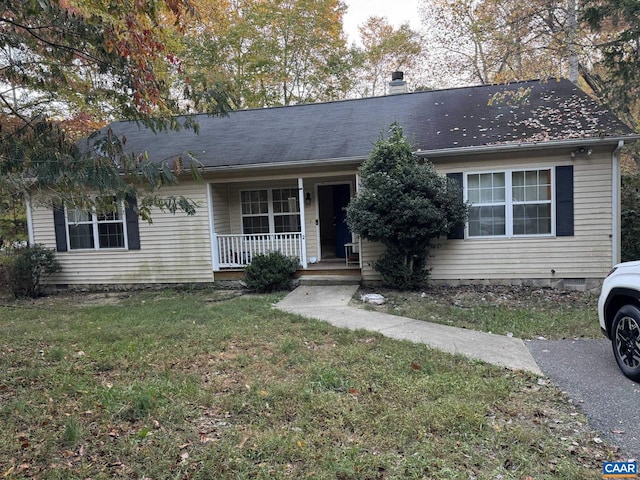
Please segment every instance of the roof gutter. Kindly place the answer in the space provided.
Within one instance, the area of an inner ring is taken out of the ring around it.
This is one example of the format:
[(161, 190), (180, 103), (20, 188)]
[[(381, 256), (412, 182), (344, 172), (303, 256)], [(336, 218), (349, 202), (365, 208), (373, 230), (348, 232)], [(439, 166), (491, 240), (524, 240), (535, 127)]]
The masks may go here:
[(367, 158), (365, 155), (360, 157), (348, 157), (329, 159), (325, 160), (321, 159), (314, 159), (298, 161), (284, 162), (273, 162), (256, 164), (238, 165), (227, 165), (207, 166), (203, 168), (205, 172), (225, 171), (226, 172), (231, 171), (254, 170), (258, 168), (261, 169), (271, 169), (295, 167), (317, 166), (320, 161), (323, 167), (338, 166), (343, 166), (346, 164), (352, 163), (355, 165), (359, 165), (363, 160)]
[(417, 150), (414, 154), (422, 158), (441, 158), (472, 154), (492, 154), (505, 152), (524, 151), (533, 151), (546, 150), (560, 148), (570, 148), (584, 146), (605, 146), (627, 141), (632, 142), (640, 139), (640, 135), (635, 134), (619, 137), (587, 138), (564, 140), (558, 140), (539, 142), (517, 143), (512, 143), (496, 145), (489, 145), (431, 150)]

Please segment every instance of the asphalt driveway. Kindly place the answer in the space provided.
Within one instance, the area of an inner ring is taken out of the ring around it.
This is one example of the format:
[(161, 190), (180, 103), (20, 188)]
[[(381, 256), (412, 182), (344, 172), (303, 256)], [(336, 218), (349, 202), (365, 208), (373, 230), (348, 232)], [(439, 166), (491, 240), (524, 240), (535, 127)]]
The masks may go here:
[(640, 459), (640, 384), (630, 381), (619, 371), (612, 352), (610, 343), (607, 339), (582, 340), (534, 340), (525, 342), (526, 346), (545, 375), (576, 402), (588, 418), (592, 427), (621, 449), (621, 455), (627, 459)]

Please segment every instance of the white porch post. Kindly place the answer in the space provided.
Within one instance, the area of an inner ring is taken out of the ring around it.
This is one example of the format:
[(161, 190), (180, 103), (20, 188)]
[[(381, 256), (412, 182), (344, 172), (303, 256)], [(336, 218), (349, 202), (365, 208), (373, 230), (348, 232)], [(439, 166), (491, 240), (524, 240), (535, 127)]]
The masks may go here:
[(301, 256), (300, 261), (303, 268), (306, 269), (308, 265), (307, 260), (306, 232), (305, 206), (304, 191), (304, 183), (302, 178), (298, 178), (299, 207), (300, 213), (301, 235)]
[(32, 206), (31, 201), (29, 196), (27, 195), (25, 200), (26, 214), (27, 218), (28, 240), (30, 246), (33, 246), (35, 244), (35, 240), (33, 227)]
[(209, 222), (210, 244), (211, 253), (212, 271), (219, 271), (220, 267), (218, 247), (217, 236), (215, 232), (214, 221), (214, 216), (212, 194), (212, 184), (207, 182), (207, 205), (209, 213)]

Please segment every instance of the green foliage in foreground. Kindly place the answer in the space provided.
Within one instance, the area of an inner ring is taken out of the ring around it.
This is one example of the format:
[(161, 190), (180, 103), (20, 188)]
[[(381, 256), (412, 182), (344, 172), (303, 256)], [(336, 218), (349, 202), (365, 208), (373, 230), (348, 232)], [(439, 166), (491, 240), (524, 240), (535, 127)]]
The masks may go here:
[(413, 153), (414, 149), (404, 134), (400, 125), (395, 122), (390, 126), (388, 139), (381, 138), (375, 143), (373, 151), (360, 167), (361, 189), (357, 196), (351, 200), (346, 210), (347, 221), (351, 230), (365, 239), (384, 244), (386, 250), (373, 267), (381, 274), (384, 285), (404, 290), (416, 290), (424, 287), (428, 278), (427, 260), (429, 251), (437, 246), (435, 240), (446, 236), (455, 229), (464, 225), (467, 214), (467, 207), (462, 200), (460, 188), (455, 182), (439, 174), (432, 163), (427, 160), (420, 159)]
[(529, 375), (508, 371), (431, 350), (425, 346), (387, 339), (372, 333), (343, 330), (271, 309), (276, 296), (249, 296), (226, 300), (216, 291), (168, 292), (150, 294), (53, 297), (3, 306), (0, 312), (0, 472), (7, 478), (181, 478), (206, 479), (281, 478), (360, 479), (365, 478), (503, 479), (600, 478), (602, 461), (616, 457), (605, 444), (595, 443), (584, 419), (557, 389)]
[(9, 282), (10, 287), (15, 297), (28, 297), (35, 298), (43, 294), (44, 284), (45, 280), (53, 274), (62, 271), (62, 266), (55, 256), (55, 251), (40, 244), (36, 244), (15, 249), (10, 254), (7, 262)]

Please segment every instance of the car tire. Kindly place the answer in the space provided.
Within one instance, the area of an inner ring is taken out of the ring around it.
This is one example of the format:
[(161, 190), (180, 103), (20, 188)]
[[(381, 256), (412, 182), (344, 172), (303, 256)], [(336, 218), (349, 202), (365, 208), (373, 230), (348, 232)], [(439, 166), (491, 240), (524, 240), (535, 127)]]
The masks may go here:
[(640, 309), (633, 305), (625, 305), (619, 309), (614, 318), (611, 331), (611, 338), (615, 359), (620, 369), (627, 377), (636, 382), (640, 381)]

